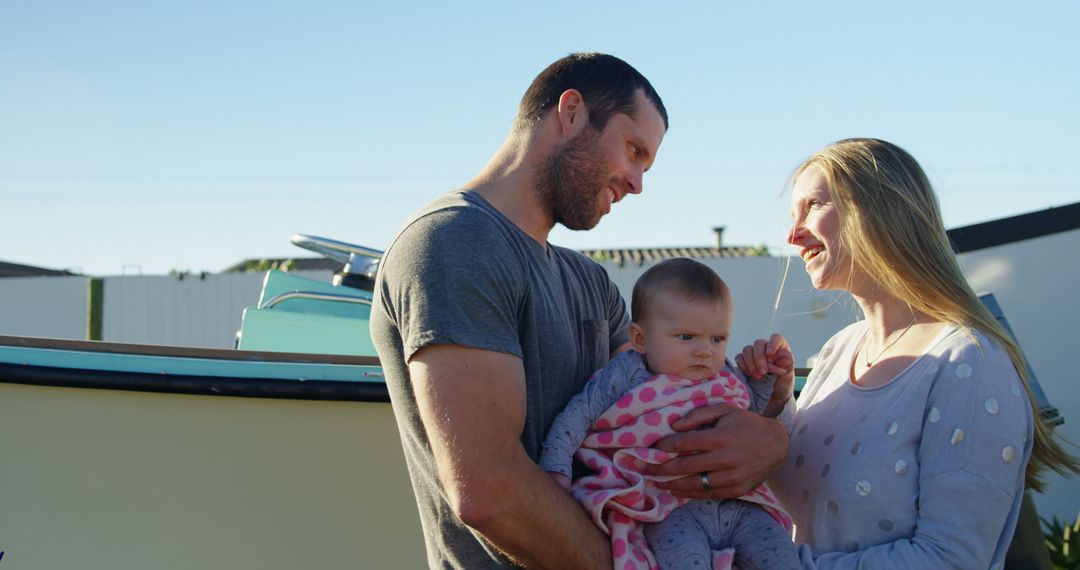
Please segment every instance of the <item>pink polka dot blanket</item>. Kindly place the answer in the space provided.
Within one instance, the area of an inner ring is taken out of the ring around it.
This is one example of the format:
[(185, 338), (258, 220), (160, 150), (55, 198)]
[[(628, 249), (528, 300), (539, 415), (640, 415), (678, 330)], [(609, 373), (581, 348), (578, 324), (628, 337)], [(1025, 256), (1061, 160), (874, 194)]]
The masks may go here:
[[(713, 377), (697, 381), (662, 374), (654, 376), (626, 393), (597, 419), (575, 456), (594, 473), (581, 478), (572, 484), (572, 494), (586, 509), (596, 524), (611, 536), (615, 569), (659, 568), (644, 538), (643, 523), (660, 521), (687, 501), (656, 487), (655, 482), (671, 478), (645, 477), (645, 465), (663, 463), (677, 455), (648, 447), (663, 437), (675, 433), (670, 424), (692, 409), (712, 404), (725, 403), (748, 409), (750, 396), (745, 385), (729, 372), (721, 372)], [(761, 505), (790, 532), (792, 523), (769, 488), (764, 484), (739, 499)], [(714, 570), (732, 568), (732, 551), (728, 549), (714, 553)]]

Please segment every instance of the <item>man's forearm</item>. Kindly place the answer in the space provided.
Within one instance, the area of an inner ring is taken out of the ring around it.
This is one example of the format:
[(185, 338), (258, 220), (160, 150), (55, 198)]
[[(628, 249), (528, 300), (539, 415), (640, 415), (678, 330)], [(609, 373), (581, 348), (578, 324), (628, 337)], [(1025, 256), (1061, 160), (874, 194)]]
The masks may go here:
[(608, 570), (612, 567), (610, 541), (594, 523), (581, 506), (549, 476), (526, 457), (514, 465), (508, 464), (492, 473), (491, 488), (483, 493), (491, 503), (484, 515), (476, 519), (464, 521), (494, 546), (516, 562), (527, 568), (591, 568)]
[(521, 361), (512, 355), (449, 345), (439, 345), (419, 351), (410, 363), (416, 398), (438, 471), (438, 477), (450, 505), (459, 519), (507, 556), (530, 568), (611, 568), (610, 547), (604, 535), (566, 491), (536, 465), (523, 448), (520, 439), (526, 415), (525, 376)]

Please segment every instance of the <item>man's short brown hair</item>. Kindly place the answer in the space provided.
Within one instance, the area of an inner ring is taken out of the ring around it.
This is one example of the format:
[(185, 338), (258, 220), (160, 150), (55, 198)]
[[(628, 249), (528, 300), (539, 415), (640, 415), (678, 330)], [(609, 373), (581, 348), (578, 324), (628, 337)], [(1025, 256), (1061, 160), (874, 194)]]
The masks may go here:
[(515, 130), (525, 130), (539, 124), (546, 112), (555, 105), (566, 90), (577, 89), (588, 108), (590, 125), (601, 131), (612, 116), (621, 113), (634, 117), (637, 111), (635, 97), (637, 90), (641, 89), (648, 100), (652, 102), (663, 119), (666, 130), (668, 126), (668, 115), (662, 101), (648, 80), (625, 61), (610, 55), (598, 53), (573, 53), (552, 63), (535, 78), (521, 100), (515, 124)]

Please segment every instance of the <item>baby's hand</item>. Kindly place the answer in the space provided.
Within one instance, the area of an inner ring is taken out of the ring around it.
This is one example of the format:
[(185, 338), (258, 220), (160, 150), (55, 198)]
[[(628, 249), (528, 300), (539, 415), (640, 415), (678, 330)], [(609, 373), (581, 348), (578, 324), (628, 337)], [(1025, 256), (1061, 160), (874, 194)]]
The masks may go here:
[(549, 475), (562, 487), (569, 492), (571, 488), (571, 481), (569, 477), (560, 473), (553, 472), (549, 472)]
[(745, 347), (742, 352), (735, 357), (736, 363), (742, 372), (747, 376), (754, 379), (759, 379), (768, 374), (776, 375), (778, 384), (782, 386), (790, 386), (794, 380), (794, 357), (789, 343), (783, 336), (775, 333), (768, 339), (759, 339), (752, 344)]

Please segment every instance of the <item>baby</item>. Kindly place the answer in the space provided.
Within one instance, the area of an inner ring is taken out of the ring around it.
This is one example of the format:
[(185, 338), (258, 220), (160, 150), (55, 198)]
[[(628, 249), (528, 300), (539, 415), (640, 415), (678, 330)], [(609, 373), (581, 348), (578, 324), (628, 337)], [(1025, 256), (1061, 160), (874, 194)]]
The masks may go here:
[[(801, 567), (790, 537), (790, 522), (765, 484), (742, 498), (724, 500), (680, 499), (655, 486), (654, 478), (643, 476), (645, 464), (665, 462), (675, 455), (649, 447), (660, 438), (673, 432), (669, 424), (695, 407), (717, 403), (734, 404), (760, 413), (772, 393), (772, 381), (747, 382), (735, 373), (725, 357), (732, 320), (732, 306), (728, 287), (709, 267), (689, 259), (669, 259), (649, 269), (638, 280), (632, 293), (630, 335), (633, 350), (621, 353), (595, 374), (553, 422), (545, 442), (540, 465), (583, 504), (598, 525), (611, 536), (615, 568), (728, 568), (735, 564), (744, 569), (784, 569)], [(576, 457), (594, 472), (571, 483), (572, 457)], [(707, 473), (702, 475), (703, 486), (708, 489)]]

